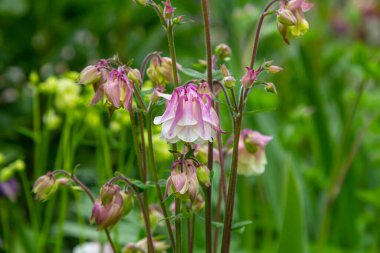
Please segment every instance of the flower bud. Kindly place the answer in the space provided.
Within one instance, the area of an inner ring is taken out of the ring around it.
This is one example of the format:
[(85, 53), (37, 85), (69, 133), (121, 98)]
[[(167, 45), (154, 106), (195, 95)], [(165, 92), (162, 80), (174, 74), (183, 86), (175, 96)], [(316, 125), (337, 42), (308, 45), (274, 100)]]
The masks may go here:
[(223, 76), (224, 77), (225, 77), (229, 76), (229, 72), (228, 69), (225, 64), (222, 64), (220, 67), (221, 72)]
[(297, 20), (293, 13), (289, 10), (285, 8), (280, 8), (277, 12), (277, 21), (284, 25), (288, 26), (292, 26), (297, 24)]
[(184, 18), (184, 16), (178, 16), (173, 19), (173, 24), (180, 24)]
[(227, 76), (223, 78), (223, 83), (226, 88), (232, 88), (234, 87), (236, 83), (236, 79), (232, 76)]
[(143, 6), (147, 6), (150, 1), (148, 0), (133, 0), (134, 2), (138, 4)]
[(133, 69), (129, 71), (127, 77), (128, 75), (128, 78), (134, 82), (134, 83), (138, 85), (142, 85), (143, 82), (142, 79), (140, 71), (137, 69)]
[(196, 173), (198, 180), (203, 186), (210, 187), (211, 183), (210, 178), (210, 171), (207, 166), (203, 165), (199, 167), (198, 166)]
[(78, 82), (81, 84), (89, 84), (94, 83), (100, 80), (101, 76), (101, 72), (99, 70), (98, 72), (98, 67), (94, 65), (92, 65), (85, 67), (80, 73)]
[(166, 188), (166, 195), (171, 195), (173, 192), (178, 198), (180, 195), (184, 195), (187, 191), (189, 187), (187, 176), (183, 173), (173, 170), (171, 173), (171, 175), (167, 181)]
[(123, 200), (122, 209), (122, 211), (123, 215), (127, 215), (132, 210), (134, 206), (134, 202), (132, 194), (129, 192), (123, 192), (125, 191), (119, 193), (121, 194)]
[(193, 172), (188, 177), (189, 186), (188, 191), (189, 196), (191, 201), (193, 202), (198, 194), (199, 192), (199, 182), (197, 176), (197, 174)]
[(44, 202), (46, 201), (57, 191), (58, 187), (55, 176), (52, 172), (48, 172), (47, 174), (42, 176), (38, 178), (34, 184), (32, 191), (36, 195), (35, 199)]
[(119, 193), (120, 192), (120, 188), (118, 185), (110, 184), (107, 183), (103, 185), (100, 190), (100, 196), (101, 200), (104, 205), (110, 202), (114, 196), (114, 195)]
[(232, 52), (231, 48), (227, 45), (222, 43), (217, 46), (216, 46), (215, 50), (215, 54), (218, 56), (219, 56), (220, 59), (224, 59), (230, 57)]
[(164, 6), (164, 15), (166, 19), (172, 19), (172, 18), (174, 14), (175, 8), (173, 8), (170, 2), (170, 0), (166, 0), (166, 2), (163, 2)]
[(275, 85), (272, 83), (266, 83), (265, 85), (265, 89), (267, 92), (277, 94), (277, 90)]
[(247, 67), (247, 73), (243, 76), (241, 80), (242, 84), (245, 89), (249, 89), (253, 84), (256, 79), (257, 75), (257, 72), (252, 69)]

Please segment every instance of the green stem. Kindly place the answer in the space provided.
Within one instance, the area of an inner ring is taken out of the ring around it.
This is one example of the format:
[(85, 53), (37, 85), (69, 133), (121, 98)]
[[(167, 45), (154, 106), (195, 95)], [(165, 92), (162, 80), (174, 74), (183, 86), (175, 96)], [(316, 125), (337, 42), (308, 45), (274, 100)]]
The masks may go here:
[(148, 149), (150, 160), (150, 166), (152, 170), (152, 174), (153, 174), (156, 187), (157, 194), (158, 196), (161, 209), (165, 218), (165, 221), (169, 235), (170, 242), (172, 247), (173, 251), (175, 250), (175, 243), (174, 236), (173, 232), (171, 228), (170, 221), (168, 218), (168, 214), (163, 198), (163, 194), (160, 186), (158, 182), (159, 180), (156, 164), (155, 159), (153, 146), (152, 133), (152, 108), (148, 111), (146, 123), (147, 124), (148, 138), (148, 143), (149, 149)]
[(166, 29), (167, 33), (168, 41), (169, 45), (169, 49), (172, 62), (173, 75), (174, 81), (174, 87), (178, 87), (179, 84), (178, 77), (177, 63), (176, 56), (175, 46), (173, 34), (173, 26), (171, 21), (169, 21), (169, 23)]
[(175, 217), (176, 215), (175, 224), (176, 243), (175, 253), (182, 253), (182, 249), (181, 234), (181, 219), (179, 216), (179, 215), (181, 211), (181, 199), (177, 198), (175, 200)]
[(141, 153), (139, 145), (138, 137), (137, 132), (136, 121), (134, 113), (132, 110), (129, 110), (130, 117), (131, 121), (131, 128), (133, 140), (134, 147), (137, 161), (140, 174), (140, 179), (142, 179), (144, 178), (143, 174), (144, 175), (143, 171)]
[(40, 106), (40, 102), (39, 93), (37, 87), (35, 87), (33, 91), (34, 92), (33, 101), (33, 121), (34, 141), (35, 145), (34, 154), (34, 178), (36, 178), (41, 175), (41, 170), (39, 166), (40, 158), (40, 152), (41, 146), (40, 148), (41, 142), (41, 123)]
[[(202, 10), (204, 23), (205, 41), (206, 45), (207, 67), (207, 80), (211, 93), (213, 93), (213, 88), (212, 65), (211, 40), (211, 33), (209, 11), (209, 0), (201, 0), (202, 6)], [(211, 253), (212, 251), (212, 191), (212, 186), (205, 188), (205, 234), (206, 244), (205, 253)], [(208, 167), (211, 172), (213, 168), (213, 142), (208, 142)]]

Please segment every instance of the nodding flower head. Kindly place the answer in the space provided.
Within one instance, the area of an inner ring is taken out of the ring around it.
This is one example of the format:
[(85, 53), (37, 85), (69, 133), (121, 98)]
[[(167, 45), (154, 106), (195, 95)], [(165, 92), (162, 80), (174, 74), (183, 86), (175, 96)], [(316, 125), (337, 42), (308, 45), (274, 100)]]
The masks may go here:
[[(156, 84), (154, 85), (159, 85), (164, 86), (170, 83), (174, 83), (174, 78), (172, 61), (171, 58), (165, 57), (156, 56), (151, 59), (149, 68), (147, 70), (147, 74), (150, 80)], [(183, 69), (181, 65), (177, 63), (177, 69), (179, 70)], [(182, 82), (178, 74), (177, 75), (178, 82)]]
[(90, 65), (84, 68), (79, 75), (78, 82), (78, 83), (83, 84), (91, 84), (96, 83), (104, 79), (107, 73), (108, 60), (103, 59), (94, 65)]
[(166, 195), (174, 194), (178, 198), (186, 199), (190, 198), (191, 201), (195, 201), (194, 200), (198, 194), (199, 190), (199, 183), (197, 178), (196, 169), (193, 160), (188, 159), (181, 161), (176, 161), (173, 165), (171, 174), (167, 181), (166, 188)]
[(217, 132), (221, 132), (219, 119), (215, 111), (212, 107), (212, 98), (208, 93), (200, 94), (195, 84), (190, 83), (176, 88), (171, 95), (161, 94), (161, 96), (168, 100), (164, 114), (154, 119), (154, 125), (162, 124), (161, 138), (170, 143), (175, 143), (181, 140), (190, 143), (203, 143), (207, 141), (212, 141), (215, 137)]
[(56, 179), (56, 178), (52, 172), (48, 172), (48, 173), (38, 178), (34, 184), (32, 191), (36, 196), (35, 195), (36, 200), (42, 201), (42, 202), (46, 201), (57, 191), (58, 187), (58, 183)]
[(130, 212), (133, 207), (133, 200), (132, 195), (128, 192), (121, 191), (119, 186), (106, 183), (101, 189), (100, 192), (100, 196), (94, 204), (90, 221), (92, 223), (96, 222), (98, 226), (98, 230), (107, 228), (111, 227), (117, 223), (123, 216)]
[(263, 135), (257, 131), (255, 131), (248, 129), (243, 129), (240, 135), (238, 153), (239, 151), (238, 168), (238, 173), (246, 176), (253, 175), (259, 175), (264, 172), (267, 161), (265, 153), (265, 148), (267, 144), (272, 138), (271, 136), (267, 136)]
[(101, 100), (105, 96), (110, 103), (116, 108), (120, 108), (122, 105), (126, 109), (130, 109), (133, 95), (132, 81), (128, 79), (126, 71), (123, 67), (119, 67), (118, 70), (114, 69), (110, 72), (106, 81), (97, 88), (96, 92), (91, 104), (95, 104)]
[(303, 35), (307, 32), (309, 28), (309, 24), (304, 15), (304, 13), (310, 10), (313, 6), (313, 4), (309, 3), (304, 0), (292, 0), (288, 1), (281, 1), (280, 8), (277, 12), (277, 27), (283, 38), (286, 43), (289, 44), (289, 38), (294, 37), (298, 37)]

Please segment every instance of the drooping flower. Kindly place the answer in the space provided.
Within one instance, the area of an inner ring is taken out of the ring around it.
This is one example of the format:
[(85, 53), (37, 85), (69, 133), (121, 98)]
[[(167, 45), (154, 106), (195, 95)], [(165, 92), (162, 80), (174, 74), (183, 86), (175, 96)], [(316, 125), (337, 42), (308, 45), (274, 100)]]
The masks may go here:
[(133, 207), (133, 202), (132, 195), (128, 192), (121, 191), (119, 185), (112, 185), (107, 183), (101, 188), (100, 192), (100, 196), (94, 204), (90, 221), (91, 224), (95, 222), (98, 224), (98, 230), (111, 227), (117, 223), (123, 216), (130, 212)]
[(215, 111), (212, 107), (212, 97), (208, 94), (201, 94), (199, 93), (195, 84), (190, 83), (183, 86), (178, 87), (174, 90), (172, 95), (161, 94), (160, 96), (168, 100), (164, 114), (155, 118), (154, 121), (154, 125), (162, 124), (161, 138), (170, 143), (175, 143), (181, 140), (185, 142), (194, 143), (203, 143), (207, 141), (212, 141), (218, 131), (221, 132), (219, 119)]
[(126, 109), (130, 109), (133, 95), (132, 81), (128, 79), (127, 74), (125, 69), (120, 66), (117, 70), (115, 69), (110, 72), (108, 77), (105, 83), (99, 85), (97, 89), (94, 97), (91, 103), (92, 105), (98, 102), (105, 96), (110, 103), (116, 108), (120, 108), (122, 105)]
[[(164, 86), (170, 83), (174, 83), (174, 78), (172, 61), (171, 58), (165, 57), (156, 56), (151, 59), (149, 68), (147, 70), (147, 74), (150, 80), (156, 84), (154, 85), (159, 85)], [(177, 63), (177, 68), (179, 71), (183, 68), (182, 67), (181, 65)], [(178, 82), (182, 82), (178, 74), (177, 75)]]
[(253, 175), (259, 175), (264, 172), (267, 161), (265, 153), (265, 148), (267, 144), (272, 138), (271, 136), (267, 136), (263, 135), (257, 131), (254, 131), (249, 129), (245, 129), (241, 131), (239, 140), (238, 153), (239, 151), (238, 164), (238, 173), (244, 175), (248, 176)]
[(187, 159), (181, 162), (177, 161), (173, 164), (172, 169), (171, 176), (168, 178), (166, 186), (166, 196), (173, 194), (178, 198), (186, 199), (190, 198), (191, 201), (195, 201), (194, 200), (198, 194), (199, 190), (199, 183), (196, 172), (196, 167), (192, 159)]
[(58, 188), (58, 184), (56, 179), (53, 173), (52, 172), (48, 172), (48, 173), (38, 178), (34, 184), (32, 191), (32, 192), (37, 195), (35, 196), (36, 200), (42, 201), (43, 202), (47, 200), (56, 192)]
[(104, 59), (102, 59), (94, 65), (90, 65), (84, 68), (79, 75), (78, 82), (78, 83), (83, 84), (90, 84), (95, 83), (99, 81), (103, 78), (105, 77), (106, 71), (105, 72), (107, 64), (108, 66), (108, 61)]
[(277, 13), (277, 26), (279, 31), (282, 36), (284, 41), (289, 45), (289, 38), (294, 37), (298, 37), (303, 35), (307, 32), (309, 28), (309, 24), (304, 15), (304, 13), (310, 10), (313, 6), (313, 4), (309, 3), (304, 0), (291, 0), (289, 1), (281, 1), (280, 8)]

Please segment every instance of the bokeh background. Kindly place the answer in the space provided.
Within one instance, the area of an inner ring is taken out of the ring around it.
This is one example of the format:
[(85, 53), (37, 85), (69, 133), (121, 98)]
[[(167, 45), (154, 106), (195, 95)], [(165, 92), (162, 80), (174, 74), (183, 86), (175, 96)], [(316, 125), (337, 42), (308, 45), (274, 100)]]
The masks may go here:
[[(259, 49), (258, 64), (270, 59), (285, 69), (275, 76), (264, 76), (267, 80), (276, 83), (278, 96), (258, 88), (250, 95), (243, 127), (258, 130), (275, 138), (267, 147), (268, 166), (265, 173), (258, 177), (238, 177), (235, 222), (251, 220), (252, 223), (233, 233), (232, 252), (380, 252), (380, 128), (379, 119), (380, 89), (380, 3), (375, 0), (317, 0), (313, 10), (306, 14), (311, 28), (306, 35), (285, 45), (277, 31), (274, 17), (266, 18)], [(139, 67), (146, 53), (159, 50), (168, 56), (167, 38), (153, 10), (135, 5), (130, 0), (62, 0), (58, 1), (38, 0), (0, 0), (0, 252), (72, 252), (76, 245), (89, 241), (104, 241), (104, 236), (88, 223), (92, 206), (83, 194), (61, 189), (47, 204), (34, 202), (30, 187), (38, 176), (52, 169), (70, 169), (80, 163), (77, 174), (94, 192), (116, 169), (136, 178), (135, 154), (131, 145), (129, 115), (118, 111), (110, 121), (102, 106), (87, 107), (91, 90), (75, 85), (76, 72), (100, 58), (108, 58), (117, 53), (124, 62), (134, 58), (133, 66)], [(211, 0), (213, 47), (222, 42), (231, 46), (233, 53), (228, 65), (236, 77), (241, 76), (249, 62), (256, 21), (266, 1), (230, 0)], [(178, 60), (183, 66), (190, 67), (200, 59), (205, 59), (200, 1), (172, 1), (178, 15), (184, 15), (189, 22), (175, 29), (175, 37)], [(135, 242), (145, 234), (137, 211), (125, 218), (112, 234), (120, 244)], [(168, 176), (171, 157), (157, 135), (155, 140), (160, 166), (161, 179)], [(201, 252), (204, 244), (202, 220), (197, 221), (196, 252)], [(226, 131), (231, 131), (230, 120), (226, 111), (222, 124)]]

